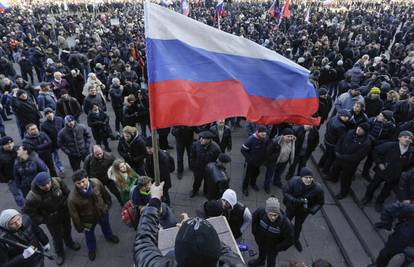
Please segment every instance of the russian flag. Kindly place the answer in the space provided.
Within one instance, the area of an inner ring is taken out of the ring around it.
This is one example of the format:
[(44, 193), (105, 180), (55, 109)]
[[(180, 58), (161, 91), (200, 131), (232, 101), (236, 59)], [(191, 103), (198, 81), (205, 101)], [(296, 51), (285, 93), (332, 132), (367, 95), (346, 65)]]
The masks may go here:
[(215, 9), (214, 21), (215, 21), (220, 17), (223, 15), (224, 9), (224, 0), (219, 0), (219, 1), (216, 6)]
[(282, 18), (289, 18), (291, 17), (291, 13), (289, 8), (290, 4), (290, 0), (285, 0), (282, 10)]
[(268, 12), (270, 13), (272, 17), (280, 18), (281, 13), (280, 8), (279, 0), (273, 0), (271, 7), (270, 7)]
[(262, 124), (274, 124), (284, 122), (318, 125), (319, 119), (311, 117), (318, 109), (318, 95), (309, 80), (309, 71), (284, 57), (251, 41), (219, 30), (152, 3), (145, 2), (145, 29), (150, 103), (151, 125), (154, 129), (170, 127), (176, 125), (199, 125), (211, 122), (222, 118), (240, 116), (246, 117), (248, 120)]
[(181, 0), (181, 14), (183, 14), (185, 16), (189, 16), (190, 11), (190, 7), (188, 1), (186, 0)]

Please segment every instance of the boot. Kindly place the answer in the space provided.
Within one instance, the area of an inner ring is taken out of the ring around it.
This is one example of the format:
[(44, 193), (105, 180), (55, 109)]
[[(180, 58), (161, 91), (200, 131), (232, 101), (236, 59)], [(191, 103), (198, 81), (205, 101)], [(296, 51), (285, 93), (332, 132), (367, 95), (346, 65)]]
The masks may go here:
[(58, 253), (55, 259), (56, 263), (56, 264), (60, 266), (61, 265), (63, 265), (64, 261), (65, 261), (63, 253), (59, 253), (59, 255)]

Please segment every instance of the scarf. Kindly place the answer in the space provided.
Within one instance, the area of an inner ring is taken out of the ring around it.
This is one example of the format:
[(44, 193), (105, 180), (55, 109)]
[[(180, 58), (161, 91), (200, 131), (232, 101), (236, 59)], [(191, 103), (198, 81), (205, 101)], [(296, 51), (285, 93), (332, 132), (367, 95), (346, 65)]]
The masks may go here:
[(94, 192), (93, 189), (93, 188), (90, 181), (89, 180), (89, 184), (88, 187), (86, 191), (82, 190), (83, 189), (76, 188), (79, 193), (82, 197), (88, 198), (92, 196)]

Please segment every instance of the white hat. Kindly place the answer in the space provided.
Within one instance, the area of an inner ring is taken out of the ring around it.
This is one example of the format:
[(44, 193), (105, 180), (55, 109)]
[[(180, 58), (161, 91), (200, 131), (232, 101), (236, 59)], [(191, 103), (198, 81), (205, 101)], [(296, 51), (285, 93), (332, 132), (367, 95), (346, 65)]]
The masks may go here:
[(13, 209), (5, 209), (7, 210), (3, 210), (0, 214), (0, 226), (3, 228), (8, 229), (8, 225), (10, 220), (15, 216), (20, 214), (17, 210)]
[(237, 204), (237, 197), (235, 191), (231, 189), (227, 189), (223, 194), (221, 199), (222, 199), (228, 202), (232, 208)]

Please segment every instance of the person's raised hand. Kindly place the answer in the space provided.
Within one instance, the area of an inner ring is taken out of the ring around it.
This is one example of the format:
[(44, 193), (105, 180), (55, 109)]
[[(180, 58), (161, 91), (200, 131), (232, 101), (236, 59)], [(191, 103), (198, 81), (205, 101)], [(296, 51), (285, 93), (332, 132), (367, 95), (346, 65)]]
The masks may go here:
[(150, 190), (151, 196), (152, 198), (156, 198), (160, 200), (163, 195), (163, 191), (164, 183), (166, 182), (162, 181), (158, 186), (154, 183), (152, 183)]

